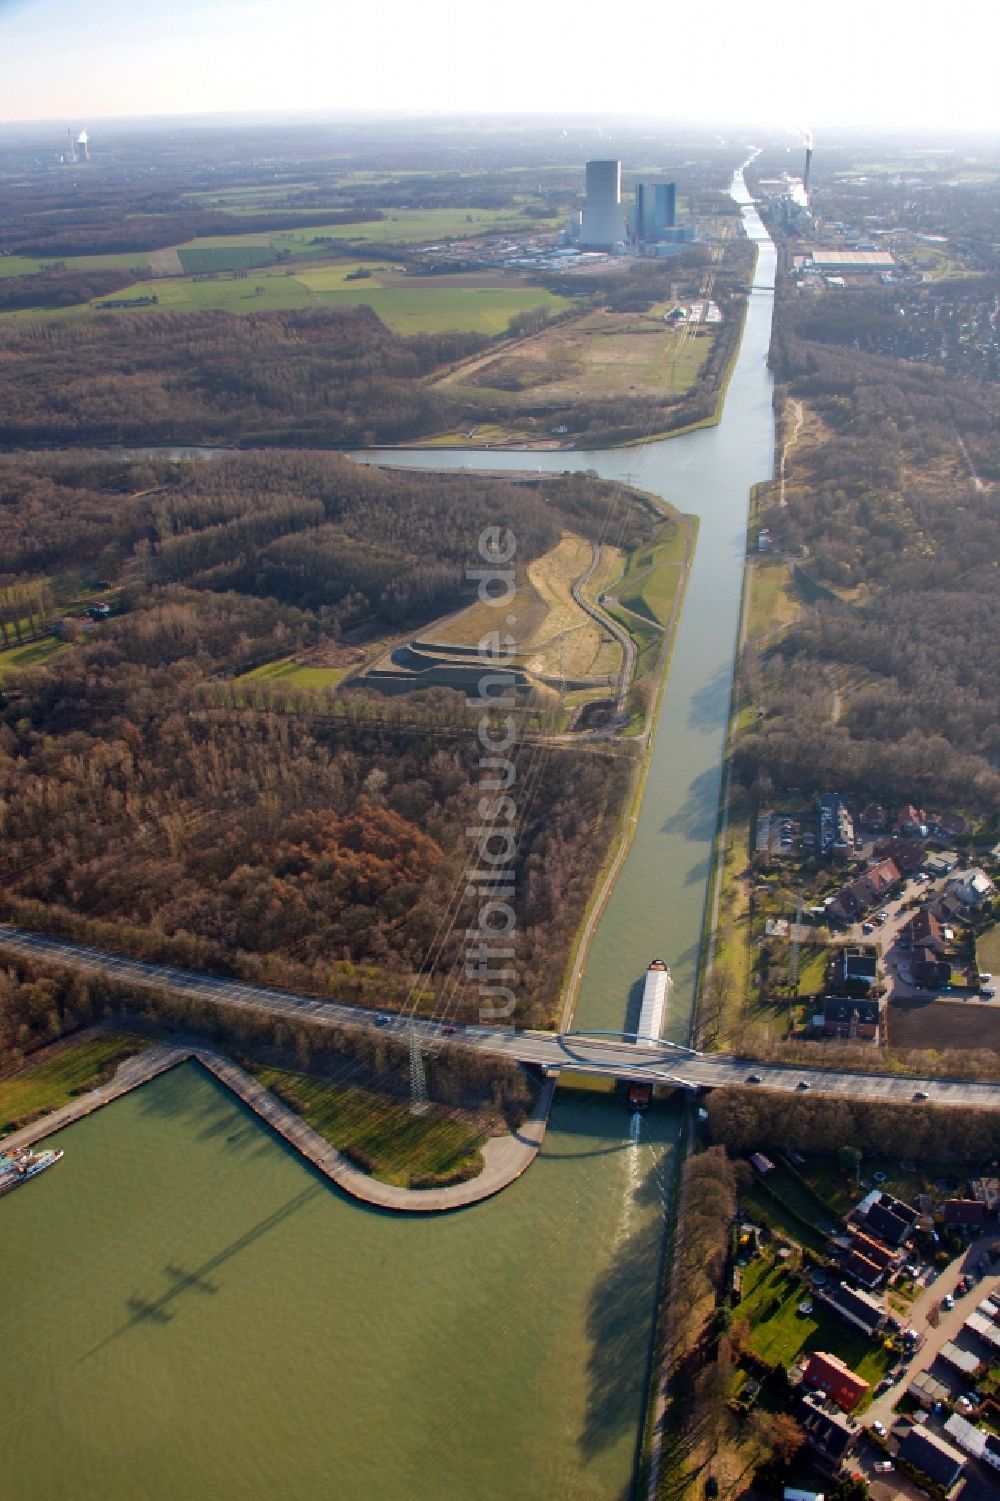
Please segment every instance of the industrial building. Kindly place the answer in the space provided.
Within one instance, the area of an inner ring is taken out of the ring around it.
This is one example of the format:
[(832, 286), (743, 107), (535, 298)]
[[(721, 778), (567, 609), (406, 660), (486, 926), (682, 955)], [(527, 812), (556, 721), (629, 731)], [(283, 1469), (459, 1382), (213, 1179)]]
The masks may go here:
[(610, 250), (620, 245), (623, 249), (626, 238), (626, 228), (621, 202), (621, 160), (594, 160), (586, 163), (586, 199), (578, 244), (587, 248)]

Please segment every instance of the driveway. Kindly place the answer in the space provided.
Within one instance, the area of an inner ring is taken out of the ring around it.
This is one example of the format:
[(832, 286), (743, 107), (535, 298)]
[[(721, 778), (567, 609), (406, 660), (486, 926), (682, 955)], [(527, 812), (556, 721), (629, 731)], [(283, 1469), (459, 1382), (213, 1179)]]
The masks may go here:
[[(988, 1274), (974, 1283), (971, 1292), (955, 1297), (955, 1309), (944, 1310), (940, 1302), (948, 1292), (954, 1293), (958, 1277), (967, 1271), (973, 1274), (979, 1258), (984, 1255), (989, 1256), (989, 1247), (999, 1239), (995, 1233), (981, 1237), (954, 1259), (911, 1305), (908, 1324), (924, 1337), (924, 1342), (897, 1381), (889, 1390), (877, 1396), (865, 1413), (863, 1420), (869, 1427), (876, 1419), (889, 1428), (893, 1420), (893, 1408), (917, 1374), (930, 1369), (943, 1345), (958, 1336), (965, 1321), (987, 1295), (1000, 1289), (1000, 1277)], [(940, 1318), (936, 1328), (929, 1320), (935, 1310)], [(956, 1371), (951, 1384), (961, 1386), (961, 1378)]]

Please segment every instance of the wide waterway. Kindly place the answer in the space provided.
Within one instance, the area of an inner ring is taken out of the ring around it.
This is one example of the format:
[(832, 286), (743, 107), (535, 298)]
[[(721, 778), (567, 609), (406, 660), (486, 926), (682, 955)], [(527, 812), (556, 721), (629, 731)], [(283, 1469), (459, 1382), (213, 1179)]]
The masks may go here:
[[(677, 1116), (654, 1113), (631, 1127), (619, 1101), (560, 1090), (543, 1152), (529, 1172), (499, 1198), (452, 1217), (405, 1219), (367, 1210), (331, 1190), (193, 1063), (62, 1132), (63, 1162), (0, 1203), (0, 1410), (5, 1415), (0, 1494), (7, 1501), (141, 1501), (207, 1495), (215, 1501), (274, 1501), (274, 1497), (461, 1501), (617, 1501), (630, 1479), (652, 1315), (663, 1203)], [(425, 467), (592, 468), (605, 477), (631, 480), (702, 518), (698, 546), (634, 844), (595, 937), (577, 1016), (578, 1026), (621, 1027), (634, 985), (654, 952), (669, 960), (677, 976), (669, 1020), (671, 1036), (687, 1035), (715, 818), (738, 611), (748, 490), (770, 474), (773, 437), (766, 364), (775, 255), (752, 210), (744, 209), (748, 230), (762, 245), (743, 341), (720, 426), (637, 450), (523, 455), (443, 452), (383, 455)]]

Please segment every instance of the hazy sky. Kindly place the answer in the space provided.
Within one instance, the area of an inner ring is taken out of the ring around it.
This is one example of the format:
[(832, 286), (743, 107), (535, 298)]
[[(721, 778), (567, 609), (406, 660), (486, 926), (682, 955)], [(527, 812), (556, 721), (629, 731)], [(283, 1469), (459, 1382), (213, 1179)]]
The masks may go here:
[(1000, 0), (841, 0), (829, 6), (798, 0), (755, 6), (743, 0), (718, 0), (712, 5), (641, 0), (625, 5), (507, 0), (197, 0), (0, 0), (0, 120), (51, 119), (87, 123), (103, 116), (245, 110), (360, 110), (622, 112), (699, 120), (738, 120), (799, 127), (833, 124), (924, 126), (1000, 130), (1000, 87), (997, 80)]

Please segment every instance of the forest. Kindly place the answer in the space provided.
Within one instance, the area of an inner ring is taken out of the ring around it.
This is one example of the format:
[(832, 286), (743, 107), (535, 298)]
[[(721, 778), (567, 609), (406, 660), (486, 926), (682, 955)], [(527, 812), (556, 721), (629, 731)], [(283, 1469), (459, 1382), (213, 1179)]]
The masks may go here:
[[(378, 1004), (402, 999), (415, 981), (463, 1014), (474, 1015), (478, 996), (461, 968), (464, 923), (435, 936), (470, 856), (465, 830), (477, 821), (480, 746), (463, 699), (444, 690), (419, 697), (406, 713), (354, 691), (337, 714), (323, 698), (304, 693), (268, 712), (233, 680), (252, 665), (322, 641), (419, 622), (469, 595), (464, 576), (483, 526), (502, 523), (516, 532), (519, 569), (553, 544), (565, 526), (595, 537), (621, 497), (616, 488), (585, 476), (548, 477), (543, 486), (375, 471), (326, 454), (247, 454), (198, 465), (115, 463), (102, 456), (9, 457), (0, 468), (0, 546), (23, 570), (7, 580), (8, 614), (45, 611), (47, 585), (31, 584), (28, 567), (53, 575), (71, 562), (122, 583), (116, 613), (39, 667), (17, 675), (0, 698), (0, 818), (4, 911), (11, 920), (88, 939), (103, 946)], [(519, 1023), (551, 1021), (570, 942), (624, 795), (629, 762), (600, 749), (541, 748), (530, 738), (516, 748), (518, 821), (516, 890)], [(633, 538), (647, 536), (655, 519), (639, 503), (632, 517)]]
[[(1000, 796), (1000, 737), (996, 727), (995, 695), (1000, 666), (1000, 603), (995, 586), (1000, 537), (994, 490), (1000, 477), (1000, 398), (995, 387), (928, 368), (811, 340), (802, 332), (812, 315), (787, 294), (779, 300), (771, 355), (785, 413), (791, 400), (803, 401), (814, 420), (812, 445), (793, 454), (784, 507), (774, 486), (766, 492), (760, 518), (770, 527), (776, 550), (793, 560), (811, 605), (806, 615), (763, 650), (744, 653), (743, 678), (748, 694), (765, 705), (764, 714), (736, 743), (733, 762), (744, 783), (819, 790), (831, 787), (892, 800), (920, 797), (996, 817)], [(834, 669), (850, 684), (838, 722), (831, 723), (828, 671)]]
[(369, 308), (318, 308), (237, 316), (217, 312), (136, 314), (110, 311), (80, 322), (0, 324), (0, 441), (9, 446), (129, 443), (228, 443), (343, 447), (402, 440), (446, 426), (460, 415), (456, 402), (420, 383), (419, 377), (486, 346), (484, 335), (455, 333), (395, 336)]

